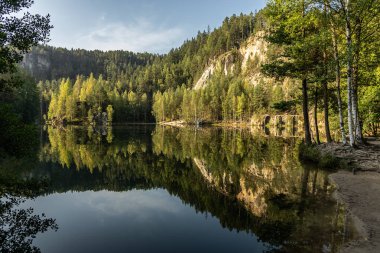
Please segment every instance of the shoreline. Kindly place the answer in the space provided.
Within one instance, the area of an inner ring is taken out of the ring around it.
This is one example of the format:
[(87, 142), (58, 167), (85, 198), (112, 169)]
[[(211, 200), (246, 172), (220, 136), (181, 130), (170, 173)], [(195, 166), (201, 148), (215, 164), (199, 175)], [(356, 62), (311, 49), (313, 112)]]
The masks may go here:
[(372, 171), (361, 171), (354, 174), (347, 171), (339, 171), (330, 175), (329, 179), (336, 187), (335, 197), (338, 201), (343, 203), (346, 207), (355, 229), (358, 234), (358, 238), (348, 242), (341, 248), (339, 252), (344, 253), (375, 253), (380, 252), (380, 173)]
[(335, 198), (346, 206), (348, 214), (352, 220), (353, 225), (359, 237), (345, 244), (340, 251), (342, 253), (375, 253), (380, 252), (380, 141), (376, 139), (369, 140), (368, 146), (361, 146), (355, 149), (350, 147), (339, 144), (325, 144), (319, 145), (318, 149), (324, 154), (330, 154), (339, 159), (345, 161), (352, 171), (344, 170), (340, 170), (329, 175), (329, 179), (336, 187)]

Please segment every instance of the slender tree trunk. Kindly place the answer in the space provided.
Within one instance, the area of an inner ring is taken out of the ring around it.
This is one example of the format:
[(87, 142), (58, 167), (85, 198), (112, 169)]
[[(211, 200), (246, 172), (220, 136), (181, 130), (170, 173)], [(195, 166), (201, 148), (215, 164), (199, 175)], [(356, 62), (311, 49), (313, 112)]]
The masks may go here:
[(298, 212), (298, 214), (301, 218), (302, 219), (305, 207), (305, 204), (306, 198), (308, 194), (308, 186), (310, 174), (310, 169), (304, 169), (303, 172), (301, 180), (301, 191), (300, 202)]
[(363, 143), (362, 126), (360, 120), (358, 109), (358, 89), (359, 69), (360, 57), (361, 35), (361, 26), (360, 21), (356, 21), (357, 25), (355, 30), (356, 36), (357, 44), (355, 48), (354, 58), (353, 77), (353, 90), (352, 97), (353, 109), (352, 107), (353, 113), (353, 117), (355, 129), (355, 138), (358, 143)]
[(352, 87), (352, 34), (350, 21), (349, 6), (349, 0), (346, 0), (345, 13), (346, 32), (347, 52), (347, 93), (348, 114), (348, 122), (349, 134), (350, 146), (355, 146), (354, 133), (352, 107), (352, 92), (353, 94)]
[(355, 67), (354, 69), (354, 73), (352, 95), (352, 107), (353, 119), (355, 131), (355, 139), (357, 142), (358, 143), (363, 143), (362, 127), (361, 124), (359, 116), (358, 107), (358, 94), (357, 96), (358, 91), (357, 76), (356, 72), (358, 71)]
[(314, 100), (314, 121), (316, 136), (316, 140), (317, 144), (320, 144), (320, 138), (319, 134), (318, 119), (317, 113), (318, 97), (318, 88), (316, 85), (315, 89)]
[[(326, 139), (328, 143), (332, 142), (332, 139), (330, 131), (329, 120), (329, 112), (328, 91), (328, 82), (327, 80), (328, 76), (327, 55), (327, 42), (323, 42), (323, 73), (324, 77), (323, 80), (322, 85), (324, 92), (323, 101), (324, 99), (324, 119), (325, 125)], [(324, 13), (323, 26), (326, 30), (328, 26), (327, 17), (327, 5), (325, 1), (324, 3)]]
[[(304, 125), (305, 139), (305, 143), (308, 145), (312, 144), (311, 143), (310, 123), (309, 119), (308, 100), (308, 95), (307, 82), (306, 78), (303, 78), (302, 81), (302, 87), (303, 107), (303, 111)], [(305, 13), (305, 1), (303, 0), (302, 3), (302, 16), (304, 19)], [(304, 39), (305, 35), (305, 31), (306, 30), (302, 29), (302, 36)]]
[[(347, 144), (345, 129), (344, 125), (344, 121), (342, 105), (341, 90), (341, 69), (339, 56), (339, 52), (337, 39), (337, 35), (334, 22), (331, 16), (330, 20), (330, 24), (332, 35), (332, 40), (335, 64), (336, 79), (337, 91), (338, 113), (339, 113), (339, 121), (341, 136), (341, 140), (344, 145)], [(331, 11), (329, 8), (329, 12)]]
[(334, 56), (336, 67), (336, 74), (337, 94), (338, 106), (339, 116), (339, 120), (341, 135), (341, 139), (343, 144), (347, 144), (345, 129), (344, 124), (343, 111), (342, 107), (341, 90), (340, 83), (341, 85), (341, 71), (340, 66), (339, 53), (337, 45), (337, 37), (336, 32), (334, 28), (332, 28), (333, 32), (333, 40)]
[(324, 104), (324, 119), (325, 123), (326, 139), (328, 143), (332, 142), (332, 139), (330, 131), (329, 122), (329, 113), (328, 96), (328, 85), (326, 80), (324, 80), (323, 83), (323, 88), (324, 92), (323, 96)]
[(302, 81), (302, 87), (303, 105), (303, 112), (304, 124), (305, 140), (306, 144), (310, 145), (311, 143), (310, 123), (309, 119), (308, 108), (308, 102), (307, 85), (307, 81), (308, 80), (304, 79)]

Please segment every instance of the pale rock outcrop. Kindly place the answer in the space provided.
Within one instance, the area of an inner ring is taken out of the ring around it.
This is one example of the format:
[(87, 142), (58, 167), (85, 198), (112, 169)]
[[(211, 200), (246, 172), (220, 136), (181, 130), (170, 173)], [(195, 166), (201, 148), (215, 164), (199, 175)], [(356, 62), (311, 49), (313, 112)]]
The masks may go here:
[[(204, 71), (198, 81), (194, 84), (193, 88), (196, 90), (201, 89), (207, 86), (208, 82), (212, 76), (217, 70), (222, 71), (226, 75), (232, 74), (236, 67), (236, 58), (241, 56), (242, 62), (240, 66), (249, 83), (253, 85), (257, 85), (261, 82), (265, 83), (270, 82), (274, 82), (272, 78), (265, 77), (260, 71), (260, 65), (267, 61), (268, 47), (268, 42), (264, 38), (264, 32), (259, 32), (247, 40), (246, 44), (241, 47), (238, 52), (239, 56), (230, 51), (220, 56), (211, 63)], [(253, 71), (248, 68), (251, 63), (257, 66), (257, 71)], [(252, 71), (249, 74), (248, 71)]]
[(241, 47), (240, 52), (240, 53), (243, 57), (242, 66), (242, 70), (245, 71), (247, 70), (248, 62), (251, 60), (258, 61), (254, 63), (257, 64), (261, 64), (265, 62), (267, 60), (268, 42), (265, 41), (264, 36), (264, 32), (259, 32), (254, 36), (250, 37), (247, 42), (246, 46)]

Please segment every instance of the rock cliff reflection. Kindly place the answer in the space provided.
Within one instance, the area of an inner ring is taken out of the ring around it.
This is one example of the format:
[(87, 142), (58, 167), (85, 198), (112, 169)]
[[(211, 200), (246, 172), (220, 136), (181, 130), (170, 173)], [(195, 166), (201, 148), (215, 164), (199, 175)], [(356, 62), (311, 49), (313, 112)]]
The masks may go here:
[(81, 128), (47, 129), (39, 155), (40, 162), (33, 170), (25, 172), (24, 177), (47, 180), (48, 186), (37, 199), (26, 203), (38, 211), (45, 212), (56, 219), (60, 228), (57, 233), (49, 232), (37, 238), (34, 244), (47, 252), (81, 252), (85, 251), (100, 252), (104, 251), (121, 252), (127, 249), (132, 252), (190, 252), (229, 251), (256, 252), (337, 252), (344, 241), (350, 239), (345, 210), (331, 198), (334, 189), (329, 182), (325, 171), (302, 164), (298, 159), (297, 139), (278, 138), (246, 130), (211, 128), (181, 128), (140, 126), (136, 127), (117, 127), (113, 129), (99, 130)]

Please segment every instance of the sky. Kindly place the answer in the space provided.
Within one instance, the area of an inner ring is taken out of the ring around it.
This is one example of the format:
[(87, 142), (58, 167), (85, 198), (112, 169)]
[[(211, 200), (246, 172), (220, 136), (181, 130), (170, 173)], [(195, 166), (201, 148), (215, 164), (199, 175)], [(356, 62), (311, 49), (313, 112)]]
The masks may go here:
[(34, 5), (26, 11), (36, 14), (51, 14), (51, 22), (54, 27), (51, 32), (49, 45), (58, 47), (107, 50), (126, 50), (136, 52), (167, 53), (170, 49), (178, 47), (186, 40), (196, 36), (198, 31), (207, 30), (208, 25), (212, 29), (220, 26), (225, 17), (236, 14), (253, 12), (264, 7), (266, 0), (35, 0)]

